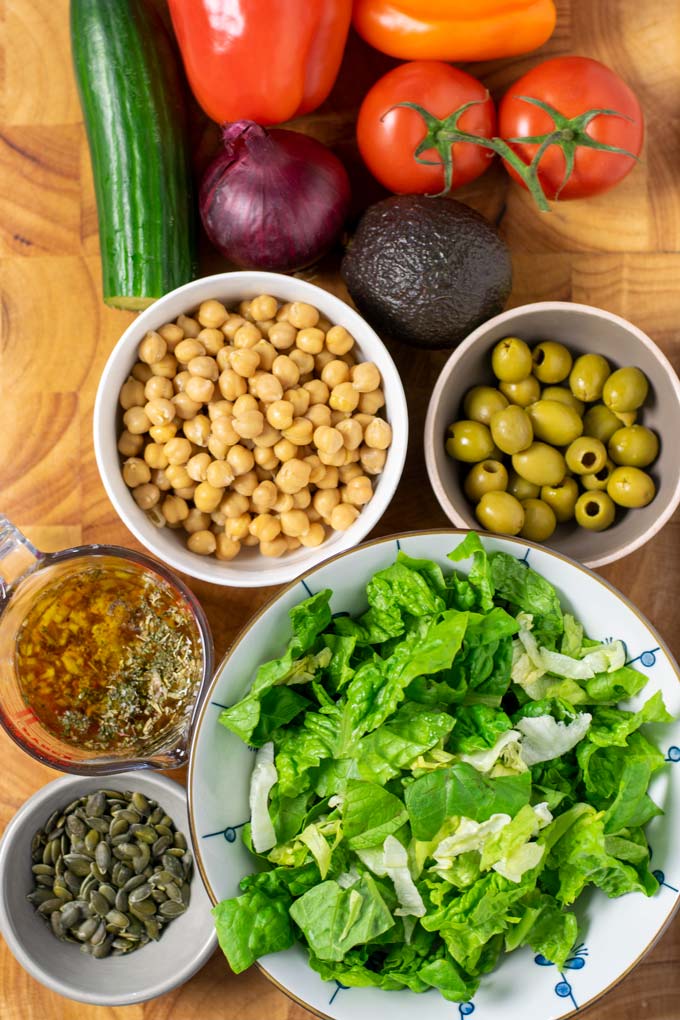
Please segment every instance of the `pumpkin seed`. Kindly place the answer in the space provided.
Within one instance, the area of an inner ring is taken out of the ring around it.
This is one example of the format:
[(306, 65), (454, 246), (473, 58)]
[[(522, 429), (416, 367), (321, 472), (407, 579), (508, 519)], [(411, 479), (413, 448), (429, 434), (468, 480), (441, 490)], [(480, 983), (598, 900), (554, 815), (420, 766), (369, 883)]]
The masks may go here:
[(65, 825), (68, 833), (72, 838), (84, 838), (86, 834), (87, 830), (86, 826), (82, 820), (75, 815), (71, 814), (67, 817)]
[(159, 939), (161, 931), (161, 927), (158, 921), (154, 918), (150, 918), (145, 921), (145, 927), (148, 937), (156, 941)]
[(136, 857), (133, 863), (134, 872), (139, 873), (143, 872), (150, 862), (152, 853), (147, 843), (138, 844)]
[(99, 888), (99, 892), (108, 900), (110, 907), (114, 906), (115, 901), (116, 897), (116, 890), (110, 884), (106, 883), (102, 883)]
[(37, 906), (54, 898), (53, 890), (42, 887), (31, 892), (27, 897), (30, 902)]
[(181, 849), (186, 852), (187, 849), (187, 842), (185, 836), (180, 832), (174, 832), (174, 843), (175, 847)]
[(96, 829), (90, 829), (84, 838), (84, 849), (90, 853), (94, 852), (100, 840), (101, 835)]
[(73, 933), (79, 940), (84, 942), (88, 941), (97, 929), (99, 923), (98, 919), (93, 918), (89, 918), (81, 923), (79, 927), (75, 929)]
[(103, 791), (98, 791), (88, 797), (85, 804), (85, 810), (88, 816), (100, 817), (104, 814), (106, 807), (106, 797)]
[(102, 917), (106, 916), (111, 908), (107, 898), (102, 895), (98, 890), (94, 889), (90, 893), (90, 903), (94, 911)]
[(104, 942), (107, 934), (105, 921), (100, 921), (99, 925), (89, 940), (92, 946), (97, 946)]
[(128, 911), (129, 901), (128, 895), (120, 888), (115, 897), (114, 906), (119, 910), (124, 913)]
[(129, 830), (131, 836), (133, 836), (139, 841), (149, 844), (153, 844), (157, 839), (160, 831), (153, 827), (139, 823), (132, 823)]
[(32, 870), (35, 875), (44, 875), (55, 876), (55, 870), (54, 866), (40, 863), (42, 864), (36, 864), (32, 866)]
[(151, 809), (150, 803), (143, 793), (136, 791), (132, 793), (131, 800), (132, 806), (143, 816), (149, 816)]
[(52, 831), (52, 830), (56, 828), (57, 822), (60, 816), (60, 812), (56, 809), (49, 817), (44, 826), (44, 832), (49, 835)]
[(121, 929), (123, 929), (127, 927), (129, 923), (129, 918), (122, 912), (114, 908), (108, 911), (106, 915), (106, 919), (109, 924)]
[(58, 910), (61, 906), (61, 900), (53, 897), (39, 904), (37, 908), (40, 913), (44, 915), (50, 915), (53, 911)]
[(148, 898), (152, 892), (152, 886), (147, 882), (145, 882), (133, 889), (129, 894), (128, 899), (130, 904), (137, 904)]
[(176, 902), (182, 903), (181, 891), (179, 887), (176, 883), (172, 882), (165, 887), (165, 891), (167, 898)]
[(111, 954), (112, 940), (107, 939), (100, 944), (95, 946), (92, 950), (92, 956), (96, 959), (102, 959)]
[(63, 877), (64, 878), (64, 882), (67, 888), (72, 894), (77, 896), (79, 894), (81, 882), (78, 878), (69, 871), (66, 871)]
[(114, 837), (127, 833), (130, 824), (124, 819), (119, 817), (113, 819), (109, 827), (109, 836)]
[(110, 818), (104, 817), (89, 816), (86, 820), (90, 828), (91, 829), (96, 831), (101, 834), (106, 834), (108, 833), (111, 822)]
[(36, 884), (40, 886), (47, 887), (51, 888), (53, 884), (53, 880), (51, 876), (47, 875), (38, 875), (35, 879)]
[(57, 938), (62, 939), (64, 938), (66, 933), (64, 927), (62, 915), (56, 910), (51, 912), (50, 917), (50, 924), (53, 932)]
[(56, 881), (53, 886), (53, 892), (56, 897), (63, 901), (69, 901), (73, 899), (73, 896), (69, 890), (60, 882)]
[(154, 915), (156, 911), (156, 904), (150, 899), (146, 899), (136, 904), (131, 904), (129, 908), (131, 914), (143, 921), (145, 919)]
[(61, 916), (64, 929), (68, 929), (72, 928), (78, 924), (81, 918), (81, 911), (77, 904), (72, 902), (65, 905), (61, 911)]
[(186, 909), (183, 903), (178, 903), (172, 900), (168, 900), (159, 906), (159, 912), (163, 917), (171, 919), (176, 917), (185, 912)]
[(129, 894), (133, 890), (141, 886), (146, 880), (145, 875), (134, 875), (126, 881), (122, 887), (125, 892)]
[(79, 877), (84, 877), (90, 874), (90, 868), (91, 862), (90, 858), (83, 854), (72, 853), (64, 855), (64, 860), (70, 872)]

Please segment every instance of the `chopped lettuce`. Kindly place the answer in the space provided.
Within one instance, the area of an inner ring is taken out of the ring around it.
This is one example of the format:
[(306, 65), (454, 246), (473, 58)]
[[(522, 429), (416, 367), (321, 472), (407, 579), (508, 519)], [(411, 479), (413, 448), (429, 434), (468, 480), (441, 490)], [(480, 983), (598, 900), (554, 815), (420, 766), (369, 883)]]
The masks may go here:
[(221, 947), (237, 974), (265, 954), (286, 949), (298, 938), (307, 948), (310, 966), (323, 977), (348, 987), (407, 988), (419, 994), (435, 987), (450, 1002), (468, 1001), (502, 954), (525, 945), (563, 968), (579, 932), (571, 906), (589, 885), (610, 896), (657, 890), (644, 826), (661, 810), (648, 795), (650, 781), (665, 760), (643, 728), (671, 721), (659, 692), (633, 711), (618, 704), (640, 693), (647, 678), (626, 663), (623, 642), (598, 643), (588, 638), (577, 618), (563, 611), (554, 587), (520, 560), (502, 552), (488, 552), (478, 536), (471, 532), (448, 558), (470, 569), (443, 571), (437, 563), (399, 553), (395, 563), (369, 579), (362, 613), (332, 617), (328, 589), (303, 601), (290, 612), (292, 635), (281, 657), (259, 666), (247, 695), (220, 715), (220, 722), (257, 751), (250, 786), (250, 821), (242, 836), (258, 867), (240, 882), (240, 894), (217, 905), (213, 911)]

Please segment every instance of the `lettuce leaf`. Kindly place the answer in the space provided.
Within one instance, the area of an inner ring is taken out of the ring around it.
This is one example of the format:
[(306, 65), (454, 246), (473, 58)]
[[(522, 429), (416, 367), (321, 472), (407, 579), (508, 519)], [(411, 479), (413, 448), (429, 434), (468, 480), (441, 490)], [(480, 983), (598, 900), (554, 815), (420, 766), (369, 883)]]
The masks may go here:
[(394, 920), (378, 889), (374, 880), (369, 874), (364, 874), (359, 881), (348, 889), (343, 889), (336, 881), (330, 880), (320, 883), (294, 901), (290, 908), (290, 916), (302, 931), (310, 948), (317, 958), (325, 960), (342, 960), (347, 950), (357, 945), (367, 943), (392, 927)]
[(253, 888), (238, 897), (220, 902), (212, 910), (215, 921), (219, 944), (235, 974), (245, 970), (261, 956), (288, 948), (294, 943), (294, 937), (289, 912), (292, 897), (282, 889), (277, 897), (270, 896), (259, 888)]
[(402, 801), (387, 790), (377, 784), (359, 780), (349, 780), (342, 802), (342, 814), (344, 837), (351, 848), (356, 850), (364, 849), (383, 844), (385, 837), (397, 831), (408, 819), (407, 811)]
[(496, 596), (508, 603), (512, 616), (521, 611), (534, 615), (534, 633), (538, 642), (554, 650), (564, 630), (563, 616), (558, 597), (552, 585), (531, 568), (511, 555), (501, 552), (494, 552), (489, 555), (490, 570)]

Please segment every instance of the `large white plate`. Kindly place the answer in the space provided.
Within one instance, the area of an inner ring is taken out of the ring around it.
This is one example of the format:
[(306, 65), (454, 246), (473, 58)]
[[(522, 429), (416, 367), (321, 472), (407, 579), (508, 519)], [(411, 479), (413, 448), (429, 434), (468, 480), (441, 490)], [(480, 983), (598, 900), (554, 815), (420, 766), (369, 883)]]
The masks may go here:
[[(369, 1020), (389, 1014), (391, 1020), (446, 1020), (473, 1015), (479, 1020), (557, 1020), (592, 1002), (619, 980), (638, 962), (659, 936), (679, 903), (680, 862), (673, 850), (673, 838), (680, 828), (680, 723), (653, 727), (653, 734), (669, 763), (655, 778), (650, 792), (666, 813), (652, 821), (647, 829), (660, 889), (651, 899), (635, 893), (611, 901), (596, 889), (579, 900), (580, 943), (562, 972), (526, 948), (506, 956), (494, 972), (484, 977), (473, 1002), (457, 1005), (446, 1001), (435, 991), (419, 996), (409, 991), (389, 992), (376, 989), (346, 989), (335, 982), (325, 982), (307, 965), (305, 952), (300, 946), (262, 959), (261, 968), (270, 979), (308, 1009), (334, 1020)], [(450, 570), (446, 555), (466, 533), (453, 531), (410, 534), (369, 543), (328, 561), (288, 587), (268, 605), (246, 627), (219, 668), (200, 717), (192, 745), (189, 784), (190, 823), (199, 868), (213, 902), (238, 894), (238, 881), (252, 870), (252, 860), (239, 835), (248, 817), (248, 785), (253, 753), (217, 722), (220, 709), (237, 701), (249, 687), (258, 664), (280, 654), (290, 634), (288, 610), (308, 595), (328, 586), (333, 592), (331, 607), (334, 613), (365, 609), (364, 586), (371, 575), (393, 562), (399, 547), (413, 557), (431, 558)], [(564, 607), (578, 616), (590, 637), (597, 639), (619, 638), (625, 641), (629, 661), (650, 677), (644, 692), (625, 707), (635, 708), (657, 690), (661, 690), (670, 713), (680, 715), (680, 673), (659, 635), (629, 601), (599, 577), (573, 561), (523, 540), (484, 537), (487, 548), (503, 550), (526, 561), (556, 587)]]

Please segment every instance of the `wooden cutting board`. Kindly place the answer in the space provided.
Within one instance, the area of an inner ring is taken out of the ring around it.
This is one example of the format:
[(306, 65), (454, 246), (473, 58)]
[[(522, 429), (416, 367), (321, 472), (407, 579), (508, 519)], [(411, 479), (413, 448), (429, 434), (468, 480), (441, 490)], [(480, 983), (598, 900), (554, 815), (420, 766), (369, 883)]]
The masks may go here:
[[(0, 86), (0, 281), (2, 289), (2, 335), (0, 351), (0, 507), (40, 548), (54, 550), (83, 542), (105, 541), (135, 547), (135, 541), (118, 521), (98, 479), (89, 426), (96, 387), (108, 353), (132, 316), (105, 308), (101, 300), (96, 212), (85, 136), (70, 64), (67, 0), (0, 0), (3, 77)], [(598, 58), (618, 71), (637, 92), (647, 116), (648, 140), (642, 163), (618, 189), (598, 199), (561, 205), (548, 215), (537, 214), (525, 195), (496, 168), (459, 195), (498, 223), (512, 249), (515, 275), (512, 305), (543, 299), (571, 299), (603, 307), (635, 321), (680, 367), (680, 7), (665, 0), (560, 0), (557, 31), (539, 56), (578, 53)], [(0, 938), (0, 1020), (165, 1020), (302, 1020), (311, 1016), (254, 970), (235, 978), (219, 954), (190, 982), (165, 997), (140, 1006), (109, 1010), (75, 1004), (48, 991), (25, 974)], [(448, 525), (428, 486), (419, 442), (429, 394), (446, 355), (394, 350), (410, 403), (412, 438), (403, 483), (375, 533)], [(645, 549), (602, 571), (649, 616), (679, 656), (680, 518), (678, 514)], [(381, 195), (361, 169), (353, 144), (353, 122), (360, 95), (393, 63), (352, 37), (336, 89), (324, 108), (295, 125), (333, 145), (351, 170), (357, 209)], [(680, 1014), (680, 922), (676, 920), (643, 963), (601, 1001), (582, 1014), (585, 1020), (676, 1020)], [(22, 801), (55, 776), (23, 753), (0, 731), (0, 833)], [(248, 616), (272, 594), (272, 589), (241, 592), (190, 581), (207, 609), (220, 656)], [(539, 59), (531, 55), (474, 68), (496, 95)], [(329, 259), (313, 278), (344, 296), (335, 259)], [(203, 148), (215, 134), (197, 130)], [(207, 256), (205, 267), (220, 268), (218, 260)]]

